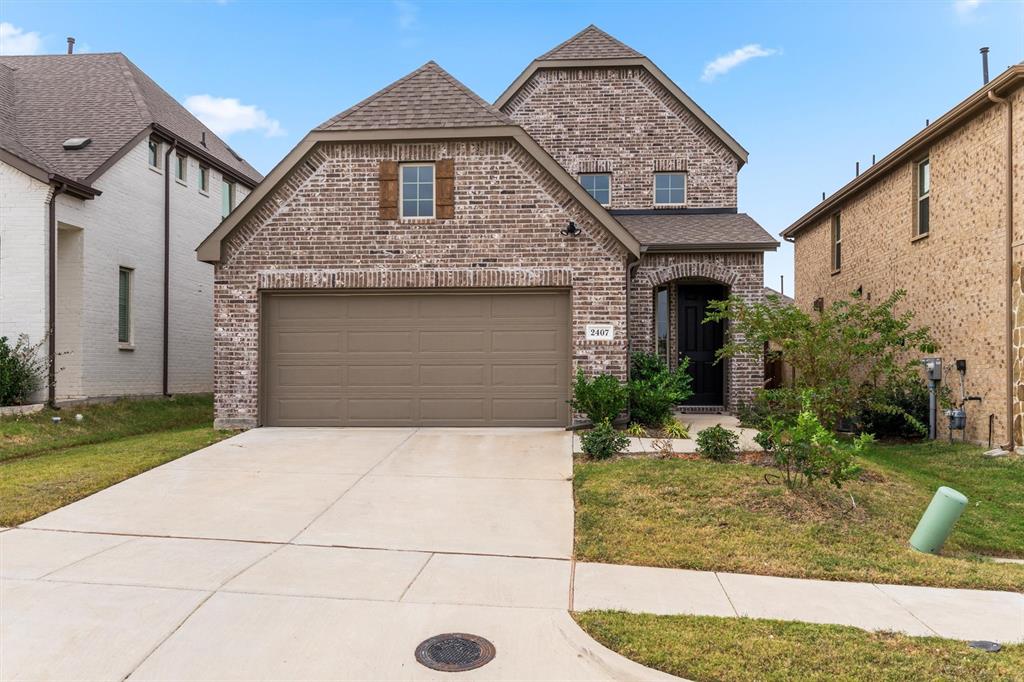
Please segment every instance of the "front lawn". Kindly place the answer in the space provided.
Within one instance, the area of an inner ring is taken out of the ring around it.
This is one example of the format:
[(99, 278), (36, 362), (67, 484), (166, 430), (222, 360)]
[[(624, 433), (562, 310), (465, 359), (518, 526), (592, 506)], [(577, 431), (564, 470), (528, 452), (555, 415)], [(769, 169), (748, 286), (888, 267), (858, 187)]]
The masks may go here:
[[(124, 400), (114, 403), (61, 410), (62, 422), (54, 425), (50, 420), (53, 412), (0, 420), (0, 527), (17, 525), (89, 495), (159, 465), (199, 449), (232, 434), (212, 430), (212, 399), (208, 396), (185, 396), (166, 400)], [(72, 418), (77, 411), (83, 414), (84, 420), (78, 423)]]
[[(978, 555), (1024, 556), (1024, 461), (1019, 457), (993, 459), (981, 457), (979, 447), (930, 443), (917, 445), (872, 445), (863, 459), (865, 474), (838, 491), (822, 483), (809, 492), (793, 494), (780, 484), (766, 482), (776, 470), (757, 466), (679, 460), (623, 459), (601, 462), (578, 461), (575, 472), (577, 560), (837, 580), (1014, 590), (1024, 589), (1024, 566), (988, 562)], [(937, 485), (946, 484), (966, 494), (971, 502), (939, 558), (909, 548), (908, 539)]]
[(646, 666), (698, 682), (721, 682), (812, 680), (861, 680), (873, 682), (887, 680), (1024, 680), (1024, 645), (1006, 646), (995, 655), (970, 648), (965, 642), (929, 637), (913, 637), (897, 634), (868, 632), (852, 627), (754, 619), (699, 616), (664, 616), (598, 611), (573, 614), (581, 627), (602, 644)]

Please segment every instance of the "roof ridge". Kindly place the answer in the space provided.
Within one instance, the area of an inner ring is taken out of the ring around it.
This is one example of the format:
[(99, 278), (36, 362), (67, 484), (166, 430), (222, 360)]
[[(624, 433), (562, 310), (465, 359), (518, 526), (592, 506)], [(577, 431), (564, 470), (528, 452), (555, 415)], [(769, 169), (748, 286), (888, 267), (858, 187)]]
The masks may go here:
[(631, 57), (639, 58), (645, 56), (592, 23), (566, 40), (552, 48), (540, 56), (535, 59), (539, 61), (553, 60), (554, 55), (561, 51), (565, 48), (580, 40), (587, 35), (593, 33), (609, 41), (618, 47), (629, 53)]
[(411, 79), (427, 69), (432, 64), (436, 64), (432, 59), (416, 69), (346, 109), (318, 125), (315, 129), (325, 128), (360, 110), (373, 101), (390, 92), (400, 85)]
[(144, 97), (137, 81), (131, 68), (134, 64), (122, 53), (117, 52), (113, 53), (106, 53), (115, 55), (119, 63), (129, 89), (135, 102), (144, 125), (149, 125), (154, 122), (154, 118), (147, 105)]

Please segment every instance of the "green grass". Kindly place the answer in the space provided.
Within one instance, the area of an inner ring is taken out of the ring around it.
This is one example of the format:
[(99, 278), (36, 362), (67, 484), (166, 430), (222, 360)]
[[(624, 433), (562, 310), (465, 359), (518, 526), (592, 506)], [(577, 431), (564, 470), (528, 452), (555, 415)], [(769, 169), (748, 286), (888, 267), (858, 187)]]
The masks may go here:
[[(128, 436), (211, 424), (213, 418), (212, 397), (208, 395), (183, 395), (167, 399), (125, 399), (110, 403), (69, 407), (57, 411), (47, 410), (27, 416), (13, 416), (0, 418), (0, 461), (75, 446), (104, 442)], [(59, 416), (63, 419), (58, 425), (51, 422), (52, 416)], [(81, 413), (85, 419), (78, 423), (74, 418), (76, 413)]]
[[(578, 560), (838, 580), (1015, 590), (1024, 589), (1024, 566), (992, 563), (979, 556), (990, 554), (1024, 558), (1022, 491), (1024, 487), (1024, 462), (1019, 458), (986, 459), (975, 446), (923, 445), (874, 445), (865, 457), (865, 475), (838, 491), (823, 484), (798, 494), (765, 480), (774, 470), (746, 465), (679, 460), (621, 459), (603, 462), (577, 461), (574, 482), (576, 497), (576, 553)], [(906, 544), (938, 484), (943, 483), (966, 493), (971, 502), (939, 557), (914, 551)]]
[[(64, 420), (59, 424), (51, 424), (52, 410), (32, 416), (0, 419), (0, 527), (17, 525), (231, 435), (212, 429), (212, 401), (210, 396), (183, 396), (167, 400), (123, 400), (113, 403), (65, 409), (58, 413)], [(78, 411), (85, 417), (80, 423), (72, 419)]]
[(871, 633), (852, 627), (752, 619), (699, 616), (664, 616), (599, 611), (574, 614), (579, 625), (600, 643), (644, 665), (697, 682), (723, 682), (813, 680), (845, 681), (964, 680), (981, 681), (1024, 680), (1024, 645), (1005, 646), (1001, 652), (992, 654), (969, 648), (965, 642), (928, 637), (913, 637), (889, 633)]

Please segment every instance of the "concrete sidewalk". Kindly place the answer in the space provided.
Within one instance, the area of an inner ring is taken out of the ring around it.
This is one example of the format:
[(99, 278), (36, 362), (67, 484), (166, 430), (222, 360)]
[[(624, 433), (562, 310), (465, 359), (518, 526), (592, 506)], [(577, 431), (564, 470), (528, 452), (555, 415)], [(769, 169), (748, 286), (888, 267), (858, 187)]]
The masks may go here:
[(847, 625), (875, 631), (897, 631), (911, 635), (970, 640), (984, 639), (1005, 643), (1024, 643), (1024, 594), (1008, 592), (830, 581), (604, 564), (576, 563), (572, 607), (578, 611), (608, 609), (671, 615), (678, 614), (749, 617)]

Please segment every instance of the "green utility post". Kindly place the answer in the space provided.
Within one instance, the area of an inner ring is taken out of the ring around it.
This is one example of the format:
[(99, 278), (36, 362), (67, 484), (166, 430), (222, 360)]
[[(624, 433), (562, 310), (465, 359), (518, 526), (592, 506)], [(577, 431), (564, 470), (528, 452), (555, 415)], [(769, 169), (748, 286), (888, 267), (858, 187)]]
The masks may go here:
[(942, 486), (936, 492), (910, 539), (910, 545), (919, 551), (928, 553), (937, 554), (949, 536), (955, 523), (962, 513), (968, 502), (967, 497), (952, 488)]

